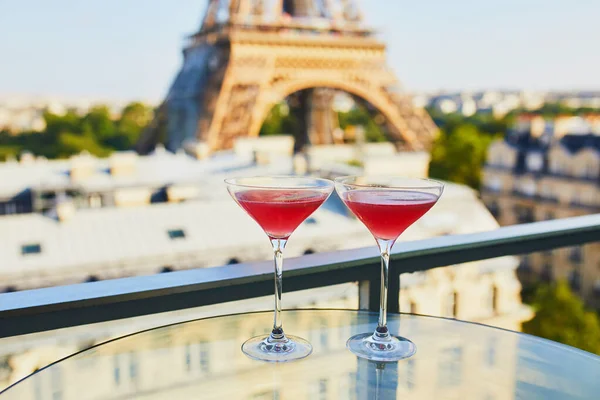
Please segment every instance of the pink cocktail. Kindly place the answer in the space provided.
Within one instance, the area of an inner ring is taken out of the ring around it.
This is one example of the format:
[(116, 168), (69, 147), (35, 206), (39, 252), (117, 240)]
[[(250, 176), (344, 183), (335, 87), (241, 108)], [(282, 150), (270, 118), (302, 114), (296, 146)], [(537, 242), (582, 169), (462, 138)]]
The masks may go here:
[(300, 224), (318, 208), (327, 198), (330, 194), (315, 190), (296, 190), (292, 189), (268, 190), (253, 189), (236, 193), (235, 198), (238, 203), (263, 229), (268, 236), (273, 239), (287, 239)]
[(376, 238), (388, 240), (394, 240), (410, 226), (428, 211), (437, 202), (438, 197), (432, 194), (415, 191), (388, 191), (378, 190), (351, 191), (344, 194), (343, 201), (348, 207), (365, 225)]
[[(410, 179), (395, 177), (353, 176), (337, 178), (335, 182), (336, 190), (346, 205), (363, 223), (373, 235), (381, 252), (382, 266), (381, 277), (380, 312), (378, 325), (374, 333), (364, 333), (353, 336), (347, 342), (347, 347), (359, 357), (380, 362), (391, 362), (412, 356), (417, 351), (414, 343), (405, 338), (391, 334), (388, 329), (386, 316), (389, 267), (389, 258), (392, 247), (400, 235), (434, 206), (443, 192), (443, 183), (426, 179)], [(392, 279), (400, 279), (397, 275)]]
[(316, 210), (329, 196), (333, 190), (333, 182), (323, 179), (304, 177), (268, 177), (259, 177), (231, 179), (226, 180), (227, 188), (233, 198), (261, 227), (269, 238), (273, 247), (275, 264), (275, 305), (273, 329), (270, 335), (257, 336), (246, 341), (242, 347), (242, 351), (248, 356), (254, 359), (275, 362), (282, 362), (294, 360), (306, 357), (312, 352), (312, 347), (309, 342), (301, 338), (284, 334), (281, 321), (282, 275), (283, 261), (283, 251), (288, 239), (300, 224)]

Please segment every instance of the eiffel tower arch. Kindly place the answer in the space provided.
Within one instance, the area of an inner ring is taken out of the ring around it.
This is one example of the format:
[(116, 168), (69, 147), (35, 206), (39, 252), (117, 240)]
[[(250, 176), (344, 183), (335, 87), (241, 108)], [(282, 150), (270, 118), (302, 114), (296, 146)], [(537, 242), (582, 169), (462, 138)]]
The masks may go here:
[[(425, 111), (414, 107), (410, 97), (402, 91), (398, 80), (387, 64), (385, 45), (375, 38), (372, 31), (364, 27), (360, 13), (352, 0), (210, 0), (200, 31), (191, 36), (184, 50), (184, 63), (154, 121), (144, 133), (137, 146), (138, 152), (149, 152), (158, 141), (165, 140), (168, 149), (176, 151), (189, 142), (205, 142), (212, 150), (229, 149), (237, 137), (257, 136), (264, 121), (272, 107), (293, 93), (305, 93), (300, 98), (307, 113), (305, 133), (313, 144), (330, 143), (332, 132), (321, 132), (333, 126), (323, 118), (330, 118), (331, 113), (323, 112), (324, 92), (319, 87), (345, 91), (366, 105), (381, 118), (391, 139), (400, 147), (409, 150), (427, 150), (438, 129)], [(160, 131), (166, 131), (166, 138), (161, 139)]]

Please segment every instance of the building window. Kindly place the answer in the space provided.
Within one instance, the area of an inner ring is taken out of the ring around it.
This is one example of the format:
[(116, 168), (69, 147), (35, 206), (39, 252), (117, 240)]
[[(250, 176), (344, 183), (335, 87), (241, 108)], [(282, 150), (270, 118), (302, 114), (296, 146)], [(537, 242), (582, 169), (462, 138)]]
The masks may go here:
[(541, 280), (545, 282), (552, 282), (553, 280), (553, 269), (551, 264), (549, 263), (545, 263), (542, 269), (541, 276)]
[(501, 214), (500, 207), (497, 201), (494, 201), (489, 204), (488, 208), (490, 212), (495, 218), (499, 218)]
[(584, 177), (589, 178), (591, 179), (596, 178), (599, 176), (599, 170), (597, 166), (596, 166), (592, 163), (588, 163), (585, 167)]
[(540, 187), (540, 196), (545, 199), (549, 200), (554, 198), (553, 189), (545, 184), (541, 184)]
[(494, 192), (500, 192), (502, 189), (502, 182), (500, 179), (496, 177), (491, 177), (485, 184), (486, 188), (491, 191)]
[(174, 230), (169, 230), (168, 233), (169, 238), (173, 240), (181, 239), (185, 239), (186, 235), (184, 230), (180, 229), (172, 229)]
[(198, 346), (199, 348), (199, 352), (200, 370), (203, 372), (209, 372), (210, 368), (210, 356), (209, 347), (207, 343), (205, 342), (200, 342)]
[(569, 260), (574, 263), (578, 264), (582, 262), (583, 258), (583, 251), (581, 246), (576, 246), (571, 249), (569, 256)]
[(492, 164), (499, 167), (503, 167), (505, 165), (504, 160), (503, 154), (502, 153), (498, 153), (491, 159), (493, 159)]
[(90, 208), (101, 208), (103, 204), (102, 197), (98, 194), (94, 194), (89, 197), (89, 204)]
[(24, 255), (29, 255), (38, 254), (42, 252), (41, 244), (37, 243), (33, 244), (26, 244), (21, 246), (21, 254)]
[(56, 192), (51, 191), (47, 191), (45, 192), (41, 192), (40, 196), (40, 199), (45, 200), (54, 200), (56, 197)]
[(528, 171), (536, 172), (541, 171), (544, 165), (544, 162), (542, 154), (538, 153), (530, 153), (527, 157), (526, 162)]
[(530, 259), (529, 255), (524, 255), (521, 257), (521, 261), (518, 268), (523, 271), (529, 271), (531, 270)]
[(524, 181), (526, 182), (522, 182), (520, 190), (522, 194), (526, 196), (531, 197), (535, 196), (537, 191), (536, 183), (531, 181)]
[(8, 205), (11, 203), (0, 203), (0, 215), (8, 215), (10, 210), (8, 209)]
[(579, 292), (581, 288), (581, 275), (579, 271), (577, 270), (572, 270), (569, 275), (568, 279), (571, 289), (575, 292)]
[(583, 202), (588, 205), (597, 205), (596, 189), (592, 189), (590, 190), (586, 190), (584, 193)]
[(533, 209), (528, 207), (523, 207), (519, 209), (518, 218), (519, 223), (523, 224), (535, 222), (535, 219)]
[(563, 167), (560, 161), (558, 160), (552, 160), (551, 165), (551, 171), (556, 174), (560, 175), (563, 171)]
[(187, 372), (190, 372), (191, 370), (192, 365), (191, 362), (191, 349), (190, 344), (186, 344), (185, 347), (185, 367)]

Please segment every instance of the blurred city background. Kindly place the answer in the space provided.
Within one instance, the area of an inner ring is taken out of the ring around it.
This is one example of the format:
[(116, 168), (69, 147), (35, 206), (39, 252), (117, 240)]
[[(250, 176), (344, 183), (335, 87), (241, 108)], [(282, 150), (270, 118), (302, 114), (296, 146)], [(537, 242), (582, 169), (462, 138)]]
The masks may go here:
[[(599, 3), (594, 1), (465, 1), (239, 0), (117, 1), (24, 0), (0, 3), (0, 195), (0, 293), (270, 259), (271, 251), (263, 231), (230, 200), (222, 179), (234, 176), (310, 174), (328, 178), (364, 173), (430, 177), (448, 182), (440, 202), (401, 237), (401, 241), (492, 230), (503, 226), (600, 212), (600, 54), (597, 50)], [(600, 354), (600, 243), (518, 256), (511, 256), (402, 275), (401, 311), (467, 320), (529, 333)], [(271, 308), (271, 297), (158, 315), (0, 340), (0, 389), (69, 353), (116, 336), (185, 319)], [(334, 195), (292, 235), (286, 257), (375, 245), (371, 236)], [(358, 308), (358, 295), (355, 283), (284, 294), (284, 308)]]

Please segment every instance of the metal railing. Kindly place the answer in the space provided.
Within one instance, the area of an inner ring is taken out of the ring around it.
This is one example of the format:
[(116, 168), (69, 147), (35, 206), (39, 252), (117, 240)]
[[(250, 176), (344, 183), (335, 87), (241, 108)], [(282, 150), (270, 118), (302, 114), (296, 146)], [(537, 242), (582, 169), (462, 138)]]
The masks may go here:
[[(273, 280), (272, 261), (173, 272), (165, 274), (118, 279), (10, 293), (0, 295), (0, 338), (86, 324), (120, 319), (258, 297), (273, 294)], [(492, 231), (472, 234), (445, 236), (419, 241), (399, 243), (391, 257), (390, 276), (399, 277), (389, 281), (388, 311), (399, 312), (400, 274), (428, 270), (436, 267), (583, 244), (600, 240), (600, 214), (505, 227)], [(380, 260), (374, 246), (369, 248), (314, 254), (286, 260), (284, 270), (284, 290), (288, 292), (351, 282), (359, 282), (359, 305), (361, 309), (378, 310), (379, 304)]]

